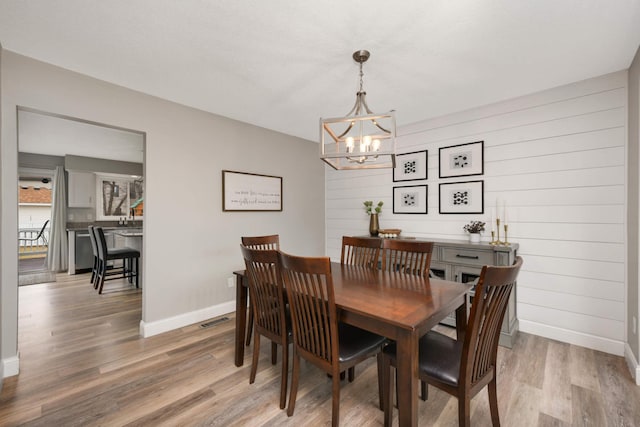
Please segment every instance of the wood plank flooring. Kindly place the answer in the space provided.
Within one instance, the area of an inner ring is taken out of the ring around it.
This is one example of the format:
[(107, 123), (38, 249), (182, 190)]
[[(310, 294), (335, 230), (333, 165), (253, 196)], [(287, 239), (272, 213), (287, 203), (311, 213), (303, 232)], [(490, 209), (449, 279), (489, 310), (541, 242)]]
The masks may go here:
[[(0, 397), (0, 426), (216, 426), (329, 425), (331, 417), (331, 382), (323, 373), (303, 362), (295, 415), (290, 418), (278, 407), (280, 359), (274, 367), (270, 362), (270, 346), (264, 340), (256, 381), (251, 386), (248, 382), (252, 351), (246, 351), (244, 367), (237, 368), (233, 363), (234, 317), (206, 329), (194, 325), (146, 339), (138, 337), (141, 314), (141, 292), (130, 288), (126, 282), (113, 281), (105, 285), (105, 295), (98, 295), (88, 283), (88, 275), (69, 276), (61, 273), (55, 283), (19, 287), (19, 341), (21, 374), (5, 379)], [(526, 334), (520, 332), (513, 349), (499, 348), (499, 408), (503, 426), (640, 426), (640, 389), (632, 380), (623, 358)], [(352, 383), (345, 382), (341, 390), (340, 421), (345, 426), (382, 426), (383, 417), (377, 406), (378, 400), (375, 361), (371, 359), (356, 368), (356, 380)], [(419, 424), (423, 426), (457, 426), (457, 401), (431, 387), (428, 402), (419, 403)], [(481, 392), (472, 402), (472, 426), (491, 426), (486, 392)]]

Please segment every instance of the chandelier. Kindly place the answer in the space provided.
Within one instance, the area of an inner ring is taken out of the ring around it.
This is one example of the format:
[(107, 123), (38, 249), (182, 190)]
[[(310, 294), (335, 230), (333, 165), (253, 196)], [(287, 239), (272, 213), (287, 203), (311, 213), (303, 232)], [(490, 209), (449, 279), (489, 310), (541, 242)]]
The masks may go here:
[(337, 170), (395, 168), (395, 137), (396, 133), (395, 114), (393, 110), (383, 114), (374, 114), (369, 108), (366, 102), (366, 93), (363, 89), (363, 64), (371, 56), (367, 50), (360, 50), (353, 53), (353, 58), (359, 65), (360, 86), (356, 96), (356, 101), (353, 107), (344, 117), (320, 119), (320, 135), (321, 159)]

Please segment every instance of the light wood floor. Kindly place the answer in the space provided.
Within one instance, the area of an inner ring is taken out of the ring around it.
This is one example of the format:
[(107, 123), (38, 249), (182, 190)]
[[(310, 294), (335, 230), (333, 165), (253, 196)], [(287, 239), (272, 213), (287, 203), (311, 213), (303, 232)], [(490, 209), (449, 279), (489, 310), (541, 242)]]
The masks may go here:
[[(246, 353), (244, 366), (238, 369), (233, 363), (234, 317), (207, 329), (194, 325), (147, 339), (138, 337), (142, 294), (134, 289), (110, 291), (120, 286), (113, 281), (105, 286), (106, 293), (100, 296), (88, 285), (88, 275), (70, 276), (62, 274), (56, 283), (20, 287), (19, 326), (20, 376), (5, 379), (0, 398), (0, 425), (67, 426), (93, 425), (116, 426), (197, 426), (328, 425), (331, 417), (331, 382), (324, 374), (303, 362), (295, 415), (289, 419), (279, 407), (279, 365), (270, 365), (268, 343), (264, 340), (256, 383), (249, 385), (250, 351)], [(498, 357), (500, 366), (498, 390), (502, 426), (640, 426), (640, 387), (635, 386), (622, 358), (526, 334), (520, 333), (513, 350), (500, 348)], [(372, 359), (356, 368), (356, 381), (343, 384), (341, 394), (341, 424), (347, 426), (378, 426), (382, 424), (382, 412), (377, 409), (376, 362)], [(429, 401), (419, 403), (419, 418), (421, 426), (457, 426), (456, 400), (431, 387)], [(491, 425), (486, 391), (472, 400), (472, 424), (477, 427)]]

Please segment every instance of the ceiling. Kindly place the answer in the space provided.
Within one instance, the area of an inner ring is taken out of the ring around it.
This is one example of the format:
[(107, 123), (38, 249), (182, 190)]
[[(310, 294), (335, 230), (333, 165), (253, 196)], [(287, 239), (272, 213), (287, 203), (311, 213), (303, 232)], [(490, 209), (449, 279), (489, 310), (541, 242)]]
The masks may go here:
[(264, 1), (252, 0), (111, 0), (1, 0), (0, 5), (0, 41), (5, 49), (132, 89), (231, 118), (311, 140), (318, 140), (319, 117), (343, 116), (352, 106), (358, 86), (358, 66), (351, 57), (354, 50), (369, 49), (371, 57), (364, 67), (364, 84), (370, 108), (378, 113), (394, 109), (400, 126), (628, 68), (640, 44), (640, 0), (410, 0), (394, 3), (387, 0)]

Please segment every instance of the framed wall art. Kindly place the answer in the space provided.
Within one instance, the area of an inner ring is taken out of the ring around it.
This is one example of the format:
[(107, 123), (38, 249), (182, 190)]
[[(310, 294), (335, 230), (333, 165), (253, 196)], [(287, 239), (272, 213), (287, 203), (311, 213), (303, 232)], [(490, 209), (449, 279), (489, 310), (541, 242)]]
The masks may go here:
[(222, 170), (223, 204), (223, 212), (244, 211), (282, 211), (282, 177), (273, 176), (233, 171)]
[(396, 165), (393, 171), (393, 182), (403, 181), (426, 180), (428, 175), (427, 166), (428, 150), (414, 152), (401, 154), (396, 154), (395, 159)]
[(480, 180), (474, 181), (451, 183), (441, 183), (439, 186), (439, 214), (484, 214), (484, 181)]
[(399, 186), (393, 188), (393, 213), (404, 214), (427, 214), (427, 205), (428, 185), (414, 185), (412, 186)]
[(442, 178), (481, 175), (484, 173), (484, 141), (480, 141), (453, 146), (439, 148), (439, 177)]
[(144, 178), (133, 178), (127, 175), (105, 174), (96, 174), (96, 220), (117, 220), (123, 217), (128, 217), (135, 216), (136, 220), (143, 219), (144, 195)]

